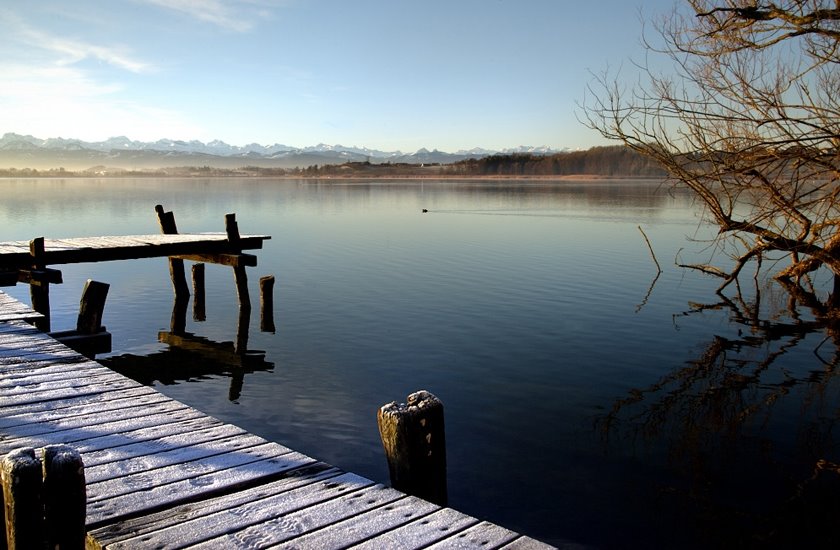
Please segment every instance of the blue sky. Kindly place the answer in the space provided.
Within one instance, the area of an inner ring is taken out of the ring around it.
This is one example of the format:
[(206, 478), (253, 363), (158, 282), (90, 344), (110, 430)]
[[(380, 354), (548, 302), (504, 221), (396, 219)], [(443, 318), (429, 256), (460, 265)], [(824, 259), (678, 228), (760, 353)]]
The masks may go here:
[(451, 151), (476, 147), (495, 149), (525, 145), (582, 148), (605, 143), (596, 133), (583, 127), (574, 116), (593, 72), (630, 66), (645, 57), (640, 45), (643, 23), (672, 10), (672, 0), (605, 0), (597, 2), (550, 0), (76, 0), (5, 0), (0, 7), (0, 132), (98, 140), (120, 135), (146, 142), (162, 138), (209, 141), (217, 138), (234, 145), (279, 143), (300, 147), (323, 143), (412, 152), (422, 147)]

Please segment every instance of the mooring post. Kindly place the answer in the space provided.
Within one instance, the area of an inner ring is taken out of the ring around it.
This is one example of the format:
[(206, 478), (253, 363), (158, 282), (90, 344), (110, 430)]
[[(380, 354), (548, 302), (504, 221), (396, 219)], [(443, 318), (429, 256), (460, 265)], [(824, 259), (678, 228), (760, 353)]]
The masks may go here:
[(0, 479), (2, 483), (5, 513), (5, 535), (8, 550), (26, 550), (43, 547), (42, 481), (41, 463), (32, 448), (23, 448), (11, 451), (0, 462)]
[(83, 461), (79, 452), (65, 445), (53, 445), (43, 448), (43, 494), (46, 534), (48, 548), (64, 550), (84, 550), (86, 533), (85, 525), (86, 513), (86, 487)]
[[(233, 267), (234, 276), (240, 308), (246, 308), (249, 312), (251, 307), (246, 270), (244, 265), (238, 264)], [(228, 242), (233, 250), (237, 253), (241, 252), (239, 241), (241, 240), (235, 213), (225, 214), (225, 228)]]
[(264, 276), (259, 279), (260, 297), (260, 331), (274, 333), (275, 329), (273, 306), (273, 291), (275, 282), (275, 278), (272, 274), (268, 276)]
[[(169, 262), (170, 274), (176, 298), (188, 299), (190, 295), (189, 288), (186, 277), (183, 259), (173, 258), (169, 258)], [(173, 212), (165, 212), (162, 205), (156, 205), (155, 210), (157, 214), (160, 228), (163, 234), (178, 234)]]
[(379, 409), (377, 417), (379, 430), (389, 467), (391, 485), (396, 489), (443, 506), (447, 505), (446, 460), (443, 403), (436, 397), (424, 389), (408, 396), (406, 404), (388, 403)]
[(191, 268), (193, 291), (193, 319), (198, 322), (202, 322), (206, 320), (205, 287), (205, 263), (194, 263)]
[(105, 304), (109, 288), (109, 284), (88, 279), (85, 284), (80, 301), (80, 307), (78, 316), (76, 329), (79, 334), (94, 334), (100, 331), (102, 327), (102, 321)]
[[(33, 309), (43, 315), (44, 317), (35, 321), (35, 326), (42, 331), (46, 332), (50, 332), (50, 311), (49, 288), (49, 282), (43, 278), (33, 278), (30, 281), (30, 294)], [(46, 268), (44, 257), (45, 253), (44, 237), (39, 237), (30, 241), (29, 245), (30, 249), (31, 265), (33, 271), (40, 271)]]

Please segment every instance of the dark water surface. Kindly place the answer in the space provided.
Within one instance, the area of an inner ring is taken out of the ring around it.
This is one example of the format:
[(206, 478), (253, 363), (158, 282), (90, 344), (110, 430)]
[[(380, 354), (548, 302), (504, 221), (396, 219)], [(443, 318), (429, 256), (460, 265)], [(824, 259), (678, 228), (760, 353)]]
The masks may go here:
[[(114, 339), (113, 366), (130, 364), (161, 391), (220, 418), (342, 468), (387, 484), (387, 469), (375, 425), (378, 406), (424, 388), (441, 398), (446, 408), (450, 505), (552, 543), (571, 541), (602, 547), (685, 547), (754, 546), (832, 540), (826, 528), (837, 516), (836, 494), (838, 384), (833, 374), (835, 347), (823, 331), (785, 313), (777, 286), (761, 284), (761, 307), (756, 307), (756, 288), (744, 288), (744, 301), (723, 302), (713, 292), (719, 281), (674, 266), (678, 262), (707, 261), (715, 249), (702, 241), (712, 235), (688, 196), (661, 188), (658, 182), (420, 182), (281, 181), (264, 179), (135, 179), (28, 180), (0, 179), (2, 239), (158, 233), (154, 204), (174, 211), (180, 231), (223, 231), (224, 214), (236, 211), (241, 232), (272, 235), (249, 274), (255, 304), (260, 275), (275, 274), (276, 334), (259, 332), (259, 311), (251, 315), (249, 348), (266, 351), (265, 359), (238, 376), (234, 368), (172, 350), (158, 341), (158, 332), (169, 330), (172, 292), (165, 259), (62, 266), (65, 283), (52, 289), (53, 329), (73, 327), (82, 283), (89, 277), (112, 284), (104, 320)], [(207, 265), (207, 322), (188, 321), (187, 330), (215, 342), (231, 341), (236, 333), (236, 297), (230, 269)], [(648, 235), (663, 271), (653, 285), (656, 269), (638, 226)], [(28, 301), (25, 286), (6, 291)]]

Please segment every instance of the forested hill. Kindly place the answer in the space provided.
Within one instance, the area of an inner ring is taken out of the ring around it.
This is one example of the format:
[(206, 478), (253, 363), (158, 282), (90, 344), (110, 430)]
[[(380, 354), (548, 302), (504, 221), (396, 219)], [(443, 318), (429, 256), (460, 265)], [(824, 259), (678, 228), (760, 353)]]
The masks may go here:
[(655, 162), (623, 146), (593, 147), (584, 151), (565, 152), (548, 155), (523, 153), (509, 154), (496, 154), (480, 158), (468, 159), (446, 164), (432, 163), (421, 164), (393, 163), (350, 162), (338, 165), (321, 165), (295, 170), (299, 175), (307, 177), (375, 177), (379, 176), (472, 177), (540, 177), (586, 175), (610, 177), (665, 177), (665, 171)]
[(469, 159), (441, 167), (442, 173), (452, 175), (489, 176), (493, 175), (516, 176), (542, 176), (587, 175), (637, 177), (664, 177), (665, 172), (660, 165), (628, 148), (621, 146), (593, 147), (584, 151), (565, 152), (549, 155), (513, 154), (509, 155), (494, 155), (478, 159)]

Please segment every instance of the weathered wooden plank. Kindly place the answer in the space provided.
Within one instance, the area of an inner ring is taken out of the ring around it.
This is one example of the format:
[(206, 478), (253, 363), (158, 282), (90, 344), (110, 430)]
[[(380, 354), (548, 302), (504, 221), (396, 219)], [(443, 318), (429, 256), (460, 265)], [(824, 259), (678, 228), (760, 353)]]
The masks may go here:
[(379, 550), (385, 548), (396, 550), (406, 550), (420, 548), (432, 544), (461, 531), (478, 523), (478, 519), (449, 508), (443, 508), (421, 518), (415, 520), (400, 527), (383, 533), (354, 546), (354, 550)]
[(41, 391), (45, 389), (60, 387), (88, 385), (117, 380), (121, 376), (113, 372), (109, 372), (96, 369), (87, 372), (83, 369), (74, 376), (68, 376), (66, 372), (56, 372), (43, 374), (33, 373), (29, 376), (6, 377), (5, 372), (0, 380), (0, 391), (6, 396), (11, 396), (21, 393), (29, 393)]
[[(273, 480), (288, 471), (314, 463), (314, 459), (296, 452), (290, 452), (272, 456), (267, 445), (262, 451), (268, 451), (262, 459), (250, 462), (242, 462), (227, 468), (216, 469), (211, 472), (165, 485), (153, 485), (137, 492), (123, 494), (112, 498), (102, 499), (94, 492), (88, 494), (94, 498), (89, 502), (87, 524), (90, 530), (108, 523), (153, 511), (228, 491), (265, 480)], [(228, 455), (233, 459), (239, 458), (252, 459), (258, 456), (257, 451), (252, 451), (251, 455), (246, 455), (242, 451)], [(95, 490), (97, 483), (88, 489)]]
[(21, 321), (10, 321), (0, 324), (0, 335), (12, 333), (29, 334), (43, 334), (31, 325)]
[[(291, 450), (281, 445), (269, 442), (257, 436), (244, 436), (244, 448), (234, 449), (229, 452), (202, 458), (189, 462), (188, 455), (193, 452), (191, 448), (173, 450), (175, 457), (171, 460), (166, 460), (166, 455), (152, 455), (138, 459), (139, 467), (132, 473), (123, 472), (124, 475), (88, 484), (88, 502), (96, 502), (189, 479), (292, 452)], [(106, 468), (120, 468), (119, 463), (113, 466), (105, 465)], [(146, 462), (149, 467), (143, 467)]]
[(29, 403), (36, 404), (45, 401), (52, 401), (98, 394), (107, 392), (125, 390), (142, 386), (135, 381), (124, 378), (101, 384), (97, 384), (85, 386), (71, 386), (55, 389), (49, 389), (44, 391), (37, 395), (31, 394), (22, 394), (7, 398), (0, 395), (0, 408), (24, 405)]
[[(166, 436), (187, 433), (222, 424), (219, 420), (205, 415), (194, 409), (184, 409), (162, 417), (152, 417), (147, 419), (139, 426), (120, 425), (121, 432), (107, 433), (90, 438), (74, 442), (73, 446), (86, 456), (91, 453), (146, 441), (153, 441)], [(161, 421), (155, 425), (152, 419)]]
[[(143, 454), (115, 462), (110, 462), (87, 469), (86, 473), (88, 484), (101, 483), (112, 481), (122, 486), (127, 478), (138, 475), (143, 479), (150, 471), (156, 470), (151, 474), (157, 482), (167, 483), (194, 475), (191, 469), (199, 464), (209, 466), (210, 459), (226, 454), (249, 449), (267, 443), (265, 439), (255, 435), (239, 433), (225, 438), (201, 442), (181, 442), (180, 446), (164, 450), (151, 454)], [(132, 481), (128, 481), (131, 486), (136, 484)]]
[(35, 411), (30, 411), (23, 408), (16, 414), (6, 414), (6, 410), (0, 411), (0, 430), (7, 430), (11, 428), (31, 424), (39, 424), (45, 422), (51, 422), (76, 416), (88, 416), (88, 415), (140, 407), (146, 407), (171, 400), (156, 392), (99, 402), (76, 407)]
[(102, 424), (111, 424), (124, 420), (128, 417), (139, 418), (164, 414), (187, 408), (185, 404), (172, 400), (168, 400), (148, 405), (136, 406), (130, 409), (123, 409), (90, 413), (77, 416), (50, 418), (37, 423), (18, 425), (5, 428), (2, 437), (2, 442), (15, 438), (23, 438), (67, 430), (87, 429), (91, 431), (99, 429), (98, 426)]
[(14, 396), (0, 396), (0, 407), (16, 406), (31, 403), (37, 403), (43, 401), (48, 401), (112, 391), (129, 389), (141, 386), (141, 385), (127, 378), (123, 378), (98, 384), (69, 386), (49, 389), (36, 393), (19, 394)]
[[(283, 478), (253, 487), (191, 503), (185, 504), (139, 517), (125, 520), (89, 531), (88, 547), (100, 549), (128, 539), (137, 539), (142, 535), (159, 532), (172, 527), (183, 527), (175, 532), (185, 541), (193, 531), (199, 531), (196, 542), (204, 541), (207, 536), (201, 536), (200, 530), (205, 528), (206, 518), (221, 512), (230, 513), (241, 516), (236, 509), (243, 505), (281, 494), (296, 488), (332, 478), (343, 473), (341, 470), (320, 462), (316, 462), (311, 465), (288, 472)], [(123, 545), (128, 548), (135, 547), (139, 544), (139, 539)]]
[(430, 549), (438, 550), (447, 549), (454, 549), (484, 550), (488, 548), (495, 548), (511, 542), (520, 536), (518, 534), (505, 528), (484, 521), (478, 524), (428, 547)]
[(4, 454), (17, 447), (27, 446), (36, 448), (51, 444), (70, 444), (82, 453), (92, 445), (101, 445), (101, 441), (87, 441), (97, 439), (101, 437), (109, 438), (122, 431), (128, 432), (140, 429), (166, 425), (173, 422), (201, 417), (202, 413), (189, 408), (185, 408), (164, 414), (126, 418), (115, 422), (105, 423), (91, 427), (84, 427), (50, 432), (21, 437), (9, 437), (5, 435), (0, 436), (0, 454)]
[(341, 496), (372, 486), (374, 482), (353, 474), (346, 473), (315, 483), (311, 483), (276, 494), (267, 498), (242, 504), (176, 524), (154, 532), (110, 546), (114, 549), (138, 547), (155, 548), (159, 550), (180, 548), (201, 543), (213, 538), (254, 526)]
[(381, 485), (373, 485), (316, 505), (271, 519), (238, 531), (210, 539), (193, 547), (197, 549), (232, 548), (263, 548), (288, 541), (317, 529), (404, 498), (404, 494)]
[(115, 374), (97, 363), (86, 361), (80, 361), (75, 363), (64, 363), (43, 362), (36, 364), (28, 362), (17, 365), (7, 364), (0, 367), (0, 384), (10, 384), (18, 379), (25, 380), (31, 380), (37, 377), (44, 380), (55, 380), (68, 377), (92, 376), (103, 375), (108, 373)]
[(271, 547), (277, 549), (317, 548), (321, 550), (338, 550), (401, 526), (415, 518), (422, 517), (441, 508), (434, 504), (413, 496), (408, 496), (370, 511), (331, 525), (296, 539)]
[[(114, 462), (122, 462), (144, 456), (225, 439), (234, 436), (248, 434), (244, 429), (228, 424), (210, 425), (203, 429), (138, 442), (114, 448), (110, 448), (85, 454), (85, 463), (89, 472), (95, 467)], [(93, 482), (92, 474), (87, 478)]]
[(66, 365), (64, 366), (69, 366), (85, 362), (89, 360), (82, 355), (67, 355), (67, 356), (42, 359), (23, 357), (10, 357), (0, 358), (0, 375), (4, 376), (19, 369), (33, 369), (41, 367)]
[(108, 391), (71, 397), (63, 399), (5, 407), (0, 407), (0, 415), (16, 416), (23, 414), (45, 411), (54, 411), (58, 413), (78, 407), (84, 407), (90, 405), (107, 403), (108, 401), (147, 395), (162, 395), (151, 387), (139, 385), (124, 390)]

